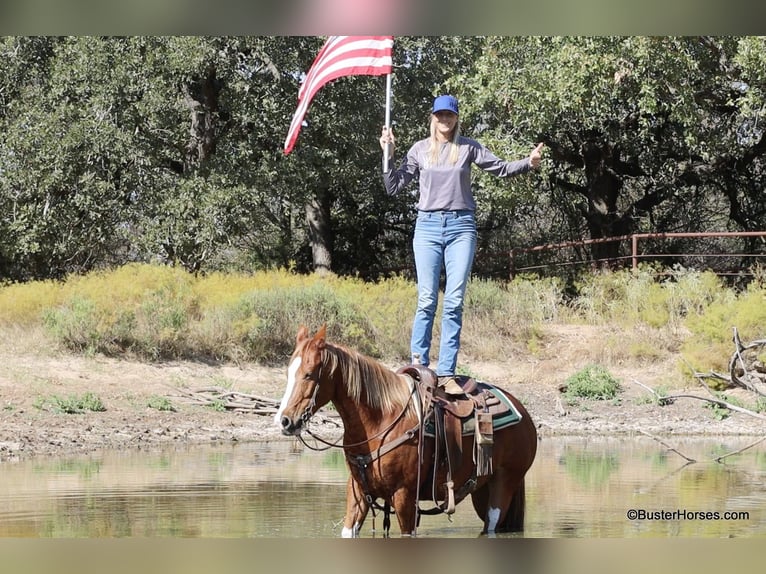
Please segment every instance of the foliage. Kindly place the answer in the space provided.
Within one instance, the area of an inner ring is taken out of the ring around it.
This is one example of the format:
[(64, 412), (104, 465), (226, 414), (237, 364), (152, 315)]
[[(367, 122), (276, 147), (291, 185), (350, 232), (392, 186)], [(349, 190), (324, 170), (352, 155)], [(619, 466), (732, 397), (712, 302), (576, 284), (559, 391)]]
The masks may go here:
[[(195, 274), (162, 265), (132, 264), (118, 268), (71, 276), (59, 282), (38, 281), (0, 286), (0, 326), (45, 329), (57, 343), (76, 352), (139, 356), (151, 360), (176, 358), (281, 363), (291, 353), (297, 328), (303, 323), (313, 330), (326, 323), (330, 340), (396, 364), (408, 358), (411, 318), (416, 302), (416, 285), (408, 278), (394, 277), (374, 282), (329, 275), (301, 274), (282, 269), (252, 273), (227, 273)], [(766, 321), (766, 286), (754, 281), (743, 292), (723, 286), (713, 274), (679, 270), (672, 278), (651, 278), (648, 269), (635, 274), (625, 271), (583, 277), (575, 289), (565, 290), (561, 282), (553, 278), (518, 277), (509, 282), (474, 278), (467, 291), (462, 338), (462, 355), (480, 359), (505, 358), (516, 344), (539, 353), (550, 353), (556, 344), (546, 332), (548, 325), (587, 321), (599, 329), (609, 327), (624, 335), (606, 338), (603, 346), (593, 350), (586, 360), (603, 364), (622, 360), (651, 361), (679, 351), (693, 370), (724, 369), (731, 354), (732, 326), (737, 326), (743, 341), (763, 338), (762, 326)], [(438, 320), (433, 337), (437, 341), (440, 334)]]
[[(539, 186), (513, 181), (511, 191), (525, 207), (517, 209), (515, 245), (522, 245), (585, 237), (598, 238), (653, 231), (708, 231), (735, 226), (739, 229), (763, 229), (766, 208), (761, 191), (765, 167), (762, 123), (764, 42), (754, 38), (605, 36), (601, 37), (490, 37), (474, 70), (454, 77), (452, 84), (470, 104), (465, 108), (475, 124), (483, 126), (482, 140), (503, 155), (522, 155), (535, 141), (544, 141), (548, 157)], [(619, 256), (617, 243), (593, 245), (593, 258)], [(484, 178), (491, 197), (503, 195), (504, 183)], [(493, 209), (494, 202), (482, 208)]]
[[(313, 271), (321, 254), (333, 272), (372, 281), (413, 271), (410, 246), (416, 185), (396, 198), (383, 193), (377, 135), (384, 117), (383, 78), (366, 76), (343, 77), (317, 92), (294, 151), (286, 157), (281, 150), (302, 78), (322, 44), (322, 37), (10, 37), (0, 41), (0, 280), (56, 279), (133, 262), (156, 262), (202, 273), (287, 268), (302, 272)], [(766, 42), (758, 37), (402, 37), (395, 39), (392, 116), (397, 136), (397, 162), (412, 142), (426, 136), (429, 105), (435, 94), (449, 91), (460, 97), (462, 130), (508, 160), (525, 157), (538, 140), (546, 143), (542, 172), (505, 181), (474, 170), (480, 245), (473, 270), (483, 279), (508, 276), (507, 254), (512, 247), (642, 231), (764, 229), (766, 219), (763, 115)], [(595, 245), (593, 255), (614, 255), (608, 247)], [(748, 252), (758, 252), (754, 238), (741, 245)]]
[(479, 357), (487, 357), (503, 353), (509, 341), (524, 343), (532, 351), (540, 341), (540, 325), (564, 319), (568, 314), (561, 283), (554, 278), (538, 278), (519, 276), (509, 282), (505, 282), (475, 278), (471, 282), (466, 293), (463, 337), (467, 342), (467, 349)]
[(100, 398), (92, 392), (86, 392), (81, 395), (72, 394), (65, 397), (60, 397), (56, 395), (46, 398), (41, 397), (36, 400), (35, 407), (45, 410), (49, 410), (61, 414), (80, 414), (87, 411), (100, 412), (106, 410)]
[(766, 287), (760, 284), (752, 283), (746, 290), (736, 295), (732, 293), (727, 297), (722, 297), (689, 317), (686, 324), (692, 336), (687, 339), (682, 348), (683, 357), (698, 371), (703, 372), (709, 369), (723, 371), (728, 368), (728, 361), (734, 350), (732, 343), (733, 328), (736, 327), (743, 342), (764, 338), (766, 321)]
[(159, 266), (129, 265), (113, 272), (95, 272), (86, 276), (76, 277), (66, 282), (60, 304), (44, 312), (44, 323), (54, 336), (67, 347), (75, 350), (111, 354), (128, 351), (151, 358), (178, 356), (182, 354), (189, 321), (195, 320), (198, 305), (190, 286), (193, 278), (182, 270)]
[(733, 296), (733, 292), (725, 289), (717, 276), (711, 272), (691, 272), (678, 267), (661, 281), (657, 280), (658, 268), (642, 264), (637, 271), (625, 270), (614, 272), (583, 274), (577, 283), (578, 296), (573, 303), (575, 307), (588, 322), (614, 322), (622, 325), (641, 324), (657, 327), (669, 325), (679, 327), (689, 315), (695, 315), (717, 301), (724, 301)]
[[(715, 419), (720, 421), (729, 417), (732, 411), (725, 405), (715, 402), (707, 402), (704, 407), (711, 410)], [(739, 400), (733, 397), (730, 397), (720, 391), (714, 393), (717, 399), (736, 407), (741, 407), (743, 406)]]
[(659, 406), (666, 406), (673, 401), (668, 399), (669, 391), (666, 385), (661, 385), (654, 389), (654, 393), (647, 393), (643, 395), (637, 400), (638, 404), (653, 404)]
[(177, 409), (167, 397), (160, 396), (156, 395), (153, 395), (148, 398), (147, 407), (161, 411), (175, 412)]
[(566, 396), (571, 399), (574, 398), (581, 398), (603, 400), (614, 399), (620, 390), (620, 383), (607, 369), (600, 365), (590, 364), (566, 379), (565, 383), (566, 387)]

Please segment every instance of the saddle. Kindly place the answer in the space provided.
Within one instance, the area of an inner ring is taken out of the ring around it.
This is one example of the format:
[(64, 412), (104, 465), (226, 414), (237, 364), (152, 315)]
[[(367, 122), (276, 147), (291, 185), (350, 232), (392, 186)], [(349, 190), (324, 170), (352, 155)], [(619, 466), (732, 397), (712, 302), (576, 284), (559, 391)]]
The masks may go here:
[[(466, 376), (439, 377), (429, 368), (414, 364), (402, 367), (396, 372), (408, 376), (416, 382), (422, 408), (423, 433), (435, 439), (433, 470), (434, 481), (436, 474), (435, 469), (442, 465), (447, 466), (447, 500), (438, 511), (450, 514), (454, 512), (455, 505), (472, 491), (476, 484), (476, 477), (489, 475), (492, 471), (492, 448), (495, 430), (520, 421), (520, 416), (506, 396), (493, 386)], [(452, 478), (454, 469), (458, 469), (462, 462), (464, 436), (474, 435), (473, 457), (475, 464), (474, 476), (458, 489), (456, 502)]]

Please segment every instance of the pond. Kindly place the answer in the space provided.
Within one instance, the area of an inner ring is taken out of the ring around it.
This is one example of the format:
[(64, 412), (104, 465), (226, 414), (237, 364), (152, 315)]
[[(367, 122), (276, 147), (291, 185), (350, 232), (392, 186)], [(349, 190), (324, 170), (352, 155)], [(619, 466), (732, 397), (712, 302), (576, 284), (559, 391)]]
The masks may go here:
[[(44, 458), (0, 465), (0, 537), (43, 538), (152, 537), (209, 538), (324, 538), (340, 536), (347, 472), (341, 451), (314, 452), (293, 441), (206, 446), (160, 451), (122, 451), (54, 459)], [(541, 439), (537, 457), (527, 477), (527, 516), (524, 537), (543, 538), (720, 537), (763, 537), (766, 533), (766, 441), (715, 463), (713, 458), (740, 450), (755, 441), (754, 437), (703, 439), (680, 438), (663, 440), (684, 455), (700, 461), (692, 464), (649, 437), (619, 438), (549, 437)], [(451, 521), (444, 515), (423, 517), (417, 533), (422, 538), (477, 538), (482, 527), (469, 501), (460, 504)], [(370, 516), (362, 531), (362, 537), (381, 536), (382, 518), (379, 514), (374, 533)], [(392, 533), (398, 533), (394, 517)], [(627, 517), (632, 510), (638, 517)]]

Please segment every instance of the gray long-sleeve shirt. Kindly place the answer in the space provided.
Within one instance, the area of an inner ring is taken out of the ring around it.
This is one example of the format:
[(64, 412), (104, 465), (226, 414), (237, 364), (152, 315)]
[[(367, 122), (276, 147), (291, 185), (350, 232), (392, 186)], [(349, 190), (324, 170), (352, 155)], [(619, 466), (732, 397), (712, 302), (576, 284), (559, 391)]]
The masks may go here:
[(415, 177), (419, 177), (419, 185), (420, 197), (416, 208), (423, 211), (448, 210), (475, 210), (476, 205), (471, 189), (471, 165), (475, 164), (484, 171), (500, 177), (507, 177), (528, 172), (531, 168), (529, 157), (516, 161), (506, 161), (497, 157), (481, 144), (470, 138), (460, 137), (458, 160), (454, 165), (449, 162), (450, 145), (444, 143), (440, 151), (440, 159), (437, 166), (429, 166), (429, 139), (420, 140), (411, 147), (400, 167), (383, 174), (384, 182), (387, 192), (392, 196), (405, 188)]

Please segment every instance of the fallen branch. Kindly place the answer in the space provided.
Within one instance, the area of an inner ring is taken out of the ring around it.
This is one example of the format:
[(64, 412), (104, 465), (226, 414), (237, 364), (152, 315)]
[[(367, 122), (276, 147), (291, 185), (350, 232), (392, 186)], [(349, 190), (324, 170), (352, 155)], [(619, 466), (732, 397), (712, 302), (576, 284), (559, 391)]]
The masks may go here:
[(646, 385), (634, 379), (631, 381), (652, 393), (658, 400), (662, 404), (669, 404), (678, 399), (683, 398), (687, 398), (705, 401), (724, 407), (730, 410), (749, 415), (762, 420), (766, 420), (766, 415), (735, 405), (716, 397), (711, 389), (703, 381), (699, 381), (714, 398), (703, 397), (697, 395), (681, 393), (683, 394), (661, 395)]
[(764, 436), (742, 448), (725, 454), (717, 457), (714, 460), (717, 462), (721, 462), (723, 459), (733, 455), (739, 454), (757, 445), (766, 440), (766, 436)]
[(674, 448), (669, 445), (665, 442), (659, 438), (641, 429), (638, 431), (658, 442), (669, 450), (676, 453), (683, 458), (689, 463), (696, 463), (697, 460), (687, 456), (681, 452)]
[(658, 405), (664, 406), (673, 402), (667, 395), (661, 395), (653, 389), (647, 385), (646, 385), (635, 379), (632, 379), (632, 382), (642, 387), (649, 392), (655, 396)]
[(666, 398), (672, 399), (683, 398), (690, 398), (709, 402), (726, 408), (733, 411), (742, 413), (762, 420), (766, 420), (766, 415), (764, 415), (746, 408), (735, 405), (723, 400), (715, 398), (700, 397), (700, 396), (688, 394), (678, 394), (676, 395), (670, 395)]
[[(175, 392), (179, 394), (182, 399), (188, 403), (240, 412), (251, 412), (255, 414), (273, 416), (279, 410), (279, 401), (273, 399), (250, 394), (237, 392), (217, 387), (205, 387), (197, 390), (190, 390), (174, 388)], [(340, 426), (338, 416), (325, 413), (316, 413), (312, 419), (322, 424), (329, 423)]]
[[(763, 370), (763, 364), (758, 360), (757, 349), (766, 348), (766, 340), (756, 340), (746, 345), (741, 342), (737, 328), (733, 327), (733, 339), (735, 346), (735, 351), (730, 360), (729, 364), (730, 380), (731, 384), (744, 388), (761, 396), (766, 398), (766, 394), (757, 387), (756, 384), (766, 384), (766, 373), (760, 373), (759, 370)], [(747, 357), (744, 355), (749, 351), (756, 351), (755, 356)]]

